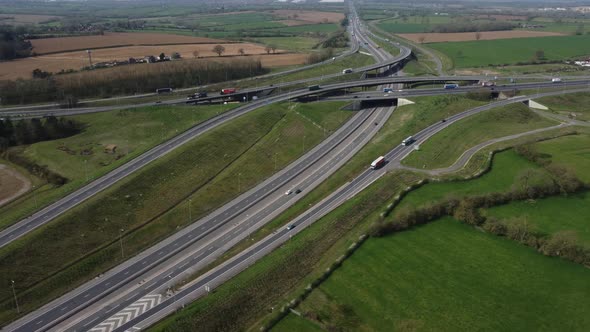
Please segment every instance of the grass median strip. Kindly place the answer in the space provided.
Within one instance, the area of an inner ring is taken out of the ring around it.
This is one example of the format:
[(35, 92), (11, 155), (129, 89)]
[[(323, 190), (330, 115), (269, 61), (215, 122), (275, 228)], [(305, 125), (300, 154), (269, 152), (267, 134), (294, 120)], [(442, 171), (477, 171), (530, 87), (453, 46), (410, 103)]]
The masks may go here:
[[(189, 223), (188, 199), (192, 199), (192, 219), (198, 219), (242, 192), (250, 188), (285, 166), (321, 141), (332, 131), (338, 128), (353, 112), (339, 110), (343, 102), (312, 104), (281, 104), (266, 107), (232, 121), (190, 142), (71, 211), (53, 222), (24, 238), (0, 250), (0, 273), (10, 279), (18, 280), (17, 289), (22, 312), (27, 312), (98, 274), (122, 260), (119, 239), (120, 229), (124, 230), (122, 240), (125, 258), (132, 256)], [(4, 323), (15, 317), (10, 298), (10, 291), (3, 292), (0, 321)], [(314, 117), (316, 123), (307, 120)], [(64, 255), (54, 255), (60, 251)]]

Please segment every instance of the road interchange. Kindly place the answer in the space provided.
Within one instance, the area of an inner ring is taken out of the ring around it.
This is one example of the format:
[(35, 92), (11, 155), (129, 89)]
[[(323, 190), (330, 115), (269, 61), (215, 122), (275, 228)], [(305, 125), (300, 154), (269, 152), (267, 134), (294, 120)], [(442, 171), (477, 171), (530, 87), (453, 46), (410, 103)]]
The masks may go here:
[[(331, 195), (329, 198), (336, 197), (326, 205), (318, 206), (319, 210), (315, 209), (317, 207), (312, 208), (309, 213), (305, 213), (308, 215), (313, 212), (308, 219), (301, 219), (302, 221), (298, 224), (302, 226), (312, 222), (311, 220), (318, 216), (323, 215), (336, 206), (338, 206), (344, 199), (344, 201), (350, 197), (350, 195), (353, 195), (361, 190), (371, 183), (377, 179), (372, 174), (381, 174), (376, 172), (367, 172), (367, 171), (363, 173), (352, 182), (351, 183), (352, 187), (346, 187), (350, 189), (342, 189)], [(266, 241), (267, 242), (260, 242), (257, 251), (253, 251), (252, 255), (246, 257), (246, 262), (250, 262), (247, 264), (251, 264), (253, 260), (251, 257), (257, 257), (257, 255), (267, 250), (272, 247), (277, 243), (284, 240), (286, 235), (289, 235), (284, 230), (280, 230), (275, 234), (272, 235), (275, 236), (271, 238), (270, 242)], [(158, 311), (157, 313), (143, 318), (131, 321), (122, 326), (118, 327), (118, 330), (123, 330), (128, 327), (136, 326), (141, 323), (139, 322), (148, 321), (159, 314), (158, 313), (165, 312), (163, 311)], [(409, 149), (404, 149), (397, 147), (389, 153), (386, 157), (392, 160), (396, 160), (396, 158), (402, 158), (407, 154), (403, 154)], [(237, 265), (232, 267), (231, 266), (231, 270), (224, 270), (225, 272), (218, 274), (213, 273), (209, 275), (210, 279), (209, 278), (209, 283), (221, 277), (227, 278), (227, 271), (235, 271), (237, 270), (236, 266), (241, 266)], [(33, 326), (38, 324), (39, 320), (31, 320), (30, 325), (24, 325), (19, 328), (34, 328), (30, 330), (34, 330), (37, 328)], [(415, 136), (419, 139), (426, 139), (431, 136), (428, 132), (421, 132)], [(508, 103), (517, 102), (521, 102), (527, 100), (527, 97), (520, 97), (512, 100), (506, 101), (504, 102)], [(464, 117), (480, 112), (490, 108), (478, 109), (478, 110), (474, 112), (470, 113), (465, 112)], [(382, 124), (386, 118), (386, 112), (382, 112), (379, 119)], [(193, 138), (189, 135), (183, 138), (179, 139), (175, 144), (183, 142), (183, 139), (189, 140)], [(370, 119), (374, 119), (370, 116), (378, 111), (374, 109), (371, 114), (360, 124), (364, 123)], [(460, 120), (461, 118), (455, 119), (451, 117), (446, 125), (450, 125), (452, 122)], [(444, 126), (433, 127), (432, 131), (433, 130), (443, 130)], [(361, 116), (359, 114), (358, 117), (355, 117), (355, 121), (360, 121)], [(286, 98), (289, 99), (298, 94), (291, 94)], [(230, 120), (240, 115), (233, 114)], [(297, 228), (296, 232), (300, 231), (304, 227), (299, 227), (301, 228)], [(179, 293), (177, 298), (181, 298), (184, 296)], [(164, 147), (169, 150), (172, 146), (172, 145)], [(194, 291), (200, 289), (198, 288), (204, 286), (200, 286), (192, 290)], [(458, 93), (456, 92), (451, 92), (447, 91), (444, 93)], [(500, 103), (503, 103), (498, 101), (497, 106), (501, 106)], [(141, 163), (136, 166), (136, 168), (140, 168)], [(384, 168), (381, 172), (382, 173), (388, 168)], [(235, 257), (242, 257), (242, 253), (240, 255)], [(269, 100), (265, 100), (267, 105)], [(239, 264), (244, 264), (244, 261), (240, 261), (242, 262)], [(214, 124), (209, 124), (210, 126), (214, 126)], [(282, 192), (278, 193), (282, 196)], [(561, 91), (556, 93), (554, 94), (561, 93)], [(170, 305), (170, 302), (165, 305)], [(83, 328), (84, 330), (83, 325), (79, 325)], [(93, 194), (87, 197), (87, 198), (92, 196)], [(376, 83), (375, 81), (370, 84)], [(228, 262), (234, 261), (233, 259)], [(399, 82), (398, 80), (393, 82)], [(582, 84), (588, 84), (586, 82)], [(440, 89), (436, 91), (440, 92)], [(432, 90), (431, 93), (435, 93)], [(281, 100), (278, 97), (277, 100)], [(370, 175), (364, 175), (368, 173)], [(104, 185), (108, 185), (108, 181), (107, 183)], [(68, 208), (67, 204), (65, 208)], [(41, 330), (46, 328), (40, 328)], [(492, 105), (497, 105), (495, 104), (489, 104)], [(495, 106), (489, 106), (492, 107), (497, 107)], [(385, 82), (385, 80), (380, 82)], [(373, 85), (378, 85), (377, 83)], [(372, 123), (371, 121), (367, 123)], [(295, 233), (294, 231), (290, 233)], [(438, 124), (433, 125), (437, 126)], [(206, 128), (205, 126), (202, 128)], [(161, 302), (163, 303), (167, 301)], [(273, 185), (276, 186), (276, 184)]]

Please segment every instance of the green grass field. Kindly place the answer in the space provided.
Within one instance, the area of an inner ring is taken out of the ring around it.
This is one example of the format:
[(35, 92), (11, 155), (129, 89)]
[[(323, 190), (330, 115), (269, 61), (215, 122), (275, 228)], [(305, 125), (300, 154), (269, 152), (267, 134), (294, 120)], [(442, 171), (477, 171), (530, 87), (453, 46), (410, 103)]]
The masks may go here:
[(548, 127), (559, 123), (546, 119), (529, 110), (524, 104), (512, 104), (480, 113), (457, 122), (433, 136), (425, 143), (420, 145), (420, 150), (412, 152), (402, 163), (413, 167), (431, 169), (450, 166), (468, 149), (480, 143), (496, 138), (540, 128)]
[(260, 43), (267, 45), (276, 45), (278, 49), (288, 50), (293, 51), (308, 51), (320, 41), (320, 39), (311, 37), (258, 37), (253, 39), (254, 41)]
[(393, 33), (412, 33), (429, 32), (435, 25), (440, 24), (444, 24), (452, 22), (452, 18), (445, 16), (427, 16), (423, 18), (416, 16), (412, 16), (405, 21), (401, 18), (395, 18), (384, 20), (378, 23), (378, 27), (388, 32)]
[[(590, 329), (590, 299), (587, 295), (590, 291), (590, 271), (582, 266), (558, 259), (545, 257), (526, 247), (509, 240), (480, 232), (446, 217), (436, 222), (391, 236), (369, 240), (324, 283), (309, 296), (297, 310), (317, 316), (325, 330), (332, 326), (348, 330), (412, 330), (429, 331), (433, 330), (454, 331), (462, 330), (519, 331), (557, 330), (584, 331)], [(290, 331), (303, 324), (290, 318), (279, 325), (276, 331)]]
[(573, 169), (578, 177), (587, 183), (590, 183), (590, 172), (588, 171), (590, 168), (590, 135), (586, 134), (581, 134), (574, 136), (567, 136), (554, 139), (537, 143), (534, 145), (538, 152), (550, 155), (553, 163)]
[(580, 36), (564, 36), (487, 40), (462, 42), (434, 43), (428, 44), (428, 46), (443, 53), (452, 58), (455, 68), (464, 68), (506, 64), (515, 64), (519, 62), (529, 62), (534, 58), (536, 50), (543, 50), (545, 55), (545, 60), (563, 60), (586, 56), (590, 53), (590, 35), (584, 35)]
[[(28, 311), (121, 261), (119, 243), (115, 240), (120, 229), (124, 229), (123, 240), (126, 257), (132, 256), (189, 223), (188, 216), (188, 199), (192, 200), (192, 216), (194, 221), (260, 182), (313, 147), (350, 116), (352, 112), (339, 110), (342, 101), (316, 104), (301, 104), (290, 110), (287, 103), (266, 107), (248, 114), (203, 135), (146, 167), (142, 172), (136, 173), (28, 236), (0, 250), (0, 274), (19, 281), (17, 291), (23, 302), (22, 311)], [(9, 292), (1, 292), (0, 322), (5, 322), (16, 314), (10, 309)], [(54, 256), (54, 252), (67, 252), (68, 256)]]
[(585, 192), (565, 197), (561, 196), (542, 199), (534, 201), (514, 202), (509, 204), (496, 207), (486, 210), (485, 214), (505, 220), (512, 218), (525, 218), (528, 223), (530, 223), (534, 230), (548, 235), (553, 234), (559, 231), (574, 231), (581, 243), (590, 247), (590, 212), (590, 192)]
[[(158, 106), (73, 116), (71, 118), (86, 125), (84, 130), (79, 134), (67, 138), (37, 143), (21, 148), (23, 155), (41, 165), (47, 165), (49, 169), (69, 179), (69, 183), (57, 188), (42, 181), (36, 181), (35, 193), (30, 193), (7, 205), (0, 208), (1, 219), (0, 228), (3, 228), (33, 212), (37, 208), (52, 202), (83, 185), (87, 179), (91, 181), (146, 151), (156, 145), (221, 112), (229, 110), (238, 105), (232, 104), (223, 106), (200, 106), (196, 107)], [(115, 154), (104, 153), (104, 146), (108, 144), (117, 144), (117, 149)], [(84, 150), (92, 152), (87, 155), (83, 154)]]
[(459, 181), (432, 183), (427, 184), (407, 194), (394, 211), (399, 211), (405, 208), (416, 207), (422, 206), (442, 199), (448, 195), (452, 195), (459, 197), (470, 195), (504, 191), (509, 190), (514, 183), (519, 174), (528, 169), (540, 169), (537, 165), (524, 159), (512, 150), (508, 150), (495, 154), (490, 172), (476, 179), (464, 181)]
[(578, 120), (590, 121), (590, 93), (574, 93), (572, 94), (568, 94), (545, 97), (538, 100), (542, 104), (550, 108), (551, 111), (567, 116), (571, 113), (575, 113)]

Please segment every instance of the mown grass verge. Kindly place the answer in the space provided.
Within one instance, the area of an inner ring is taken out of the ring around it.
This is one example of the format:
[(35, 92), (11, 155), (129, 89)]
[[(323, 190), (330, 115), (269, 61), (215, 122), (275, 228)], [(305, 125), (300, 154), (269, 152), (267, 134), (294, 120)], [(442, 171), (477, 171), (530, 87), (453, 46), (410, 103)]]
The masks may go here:
[(558, 124), (557, 122), (543, 118), (532, 111), (522, 104), (512, 104), (483, 112), (452, 124), (447, 128), (431, 137), (425, 144), (420, 145), (420, 150), (412, 152), (402, 163), (409, 166), (429, 169), (450, 166), (460, 157), (462, 153), (471, 147), (488, 140)]
[[(29, 311), (122, 261), (118, 240), (120, 229), (125, 230), (122, 235), (125, 257), (129, 257), (150, 246), (189, 223), (188, 199), (192, 200), (192, 216), (194, 221), (260, 182), (313, 147), (350, 116), (351, 112), (338, 110), (344, 103), (332, 102), (315, 104), (277, 104), (257, 110), (206, 133), (86, 202), (44, 227), (0, 250), (0, 273), (10, 280), (17, 280), (17, 294), (21, 302), (21, 313)], [(8, 291), (2, 292), (0, 322), (5, 323), (14, 318), (9, 286)], [(67, 253), (57, 256), (56, 252)]]
[[(84, 132), (67, 138), (36, 143), (28, 146), (14, 147), (15, 152), (40, 165), (47, 165), (51, 171), (68, 178), (69, 182), (62, 186), (56, 187), (40, 179), (36, 179), (34, 191), (0, 208), (0, 228), (3, 228), (31, 214), (36, 210), (51, 203), (82, 186), (88, 181), (94, 180), (148, 150), (154, 146), (221, 112), (233, 109), (236, 105), (225, 105), (224, 108), (213, 106), (186, 107), (182, 106), (158, 106), (73, 116), (72, 120), (85, 124)], [(104, 147), (109, 144), (116, 144), (115, 153), (104, 153)]]

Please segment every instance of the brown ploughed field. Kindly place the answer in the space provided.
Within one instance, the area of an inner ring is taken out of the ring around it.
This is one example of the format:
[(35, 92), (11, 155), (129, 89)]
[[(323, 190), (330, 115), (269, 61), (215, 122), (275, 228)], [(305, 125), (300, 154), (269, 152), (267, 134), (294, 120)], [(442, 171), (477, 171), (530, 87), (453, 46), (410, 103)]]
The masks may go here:
[(153, 33), (106, 33), (103, 35), (81, 36), (71, 37), (51, 38), (37, 39), (31, 40), (33, 47), (33, 52), (40, 55), (50, 53), (57, 53), (69, 51), (92, 49), (111, 47), (135, 45), (157, 45), (180, 44), (201, 44), (226, 43), (228, 41), (199, 37)]
[(304, 21), (309, 22), (306, 24), (317, 23), (337, 23), (341, 21), (344, 17), (344, 13), (330, 12), (307, 11), (303, 10), (274, 10), (270, 12), (277, 16), (282, 17), (286, 19), (291, 19), (300, 21)]

